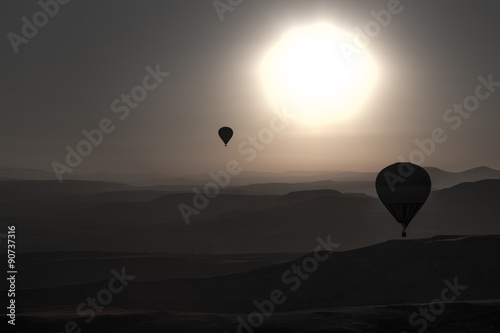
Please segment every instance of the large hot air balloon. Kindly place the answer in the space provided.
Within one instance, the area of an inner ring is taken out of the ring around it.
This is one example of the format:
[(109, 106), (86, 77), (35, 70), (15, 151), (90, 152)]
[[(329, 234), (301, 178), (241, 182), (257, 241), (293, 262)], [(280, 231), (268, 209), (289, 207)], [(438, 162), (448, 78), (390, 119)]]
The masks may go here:
[(427, 172), (420, 166), (410, 163), (395, 163), (383, 169), (378, 175), (376, 179), (376, 190), (379, 198), (392, 215), (403, 227), (402, 237), (406, 237), (406, 228), (425, 202), (429, 195), (431, 188), (431, 180)]
[(220, 137), (225, 144), (226, 147), (227, 145), (227, 144), (233, 135), (233, 130), (229, 127), (221, 127), (218, 132), (219, 137)]

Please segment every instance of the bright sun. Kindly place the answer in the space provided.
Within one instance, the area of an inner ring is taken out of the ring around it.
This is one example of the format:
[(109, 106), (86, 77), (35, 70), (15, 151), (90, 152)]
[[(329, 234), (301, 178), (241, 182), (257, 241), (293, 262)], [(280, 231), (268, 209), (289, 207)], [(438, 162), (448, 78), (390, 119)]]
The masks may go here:
[(313, 124), (320, 124), (343, 117), (360, 107), (364, 99), (368, 94), (375, 80), (376, 74), (376, 67), (373, 60), (365, 50), (356, 47), (354, 43), (354, 37), (326, 23), (320, 23), (314, 25), (295, 29), (284, 36), (266, 55), (261, 67), (261, 72), (267, 92), (276, 108), (284, 108), (304, 121)]

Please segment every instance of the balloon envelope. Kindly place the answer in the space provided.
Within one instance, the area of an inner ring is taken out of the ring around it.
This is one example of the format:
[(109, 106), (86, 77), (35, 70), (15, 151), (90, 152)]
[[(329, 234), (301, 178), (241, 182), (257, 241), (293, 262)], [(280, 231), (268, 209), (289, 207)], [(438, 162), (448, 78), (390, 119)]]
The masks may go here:
[(219, 136), (225, 144), (227, 147), (227, 144), (233, 135), (233, 131), (231, 128), (227, 127), (221, 127), (218, 132)]
[(395, 163), (383, 169), (378, 175), (376, 179), (376, 190), (379, 198), (393, 216), (405, 229), (426, 201), (429, 195), (431, 188), (431, 180), (426, 170), (419, 166), (411, 163)]

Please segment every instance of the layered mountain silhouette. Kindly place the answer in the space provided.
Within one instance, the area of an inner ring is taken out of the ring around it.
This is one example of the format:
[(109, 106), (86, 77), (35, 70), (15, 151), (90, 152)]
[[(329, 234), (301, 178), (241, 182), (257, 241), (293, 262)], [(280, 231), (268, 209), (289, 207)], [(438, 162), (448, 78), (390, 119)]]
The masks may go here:
[[(374, 194), (373, 173), (331, 173), (287, 173), (271, 182), (259, 184), (256, 180), (272, 176), (268, 174), (250, 174), (247, 179), (224, 189), (186, 223), (179, 210), (180, 203), (193, 207), (193, 187), (203, 188), (203, 178), (183, 179), (174, 184), (143, 186), (118, 182), (82, 180), (32, 180), (7, 178), (0, 181), (0, 226), (15, 225), (20, 240), (16, 245), (19, 263), (17, 286), (19, 332), (46, 331), (63, 331), (67, 321), (74, 320), (84, 330), (95, 332), (121, 331), (126, 332), (251, 332), (240, 328), (242, 318), (256, 310), (255, 302), (264, 302), (273, 290), (280, 289), (286, 298), (264, 322), (258, 332), (410, 332), (419, 329), (409, 323), (410, 316), (440, 297), (443, 290), (451, 284), (462, 288), (455, 302), (448, 304), (438, 320), (428, 323), (428, 332), (465, 332), (470, 331), (497, 332), (500, 326), (500, 262), (497, 258), (500, 248), (500, 225), (496, 208), (500, 200), (500, 179), (496, 179), (498, 171), (480, 167), (460, 173), (450, 173), (428, 167), (435, 186), (426, 203), (407, 229), (408, 239), (400, 239), (401, 228)], [(105, 308), (90, 328), (76, 311), (77, 306), (107, 286), (112, 270), (122, 268), (137, 278)], [(319, 237), (328, 238), (341, 246), (304, 278), (299, 280), (283, 277), (309, 260)], [(5, 281), (0, 288), (5, 293)]]
[[(128, 191), (122, 192), (116, 191), (109, 194), (91, 194), (83, 201), (81, 196), (65, 196), (47, 201), (36, 200), (6, 201), (0, 202), (0, 217), (5, 224), (15, 222), (26, 240), (19, 245), (24, 252), (60, 250), (195, 253), (251, 253), (274, 252), (308, 252), (310, 241), (318, 235), (330, 234), (346, 249), (352, 249), (399, 237), (401, 229), (378, 199), (362, 194), (347, 194), (332, 190), (300, 191), (283, 195), (234, 195), (222, 194), (211, 200), (207, 207), (196, 215), (192, 214), (190, 225), (186, 224), (179, 210), (179, 204), (184, 203), (192, 206), (193, 193), (184, 193), (155, 196), (152, 192)], [(409, 226), (408, 237), (428, 237), (440, 234), (499, 234), (498, 212), (493, 208), (500, 200), (500, 180), (484, 180), (478, 182), (461, 184), (448, 189), (433, 191), (425, 205)]]
[[(378, 172), (327, 171), (299, 171), (277, 172), (257, 172), (247, 171), (231, 179), (231, 186), (243, 186), (256, 184), (281, 183), (312, 183), (330, 180), (337, 182), (374, 182)], [(66, 174), (64, 180), (98, 181), (103, 182), (118, 182), (141, 187), (154, 187), (158, 189), (171, 190), (170, 186), (201, 186), (212, 179), (206, 174), (190, 175), (182, 177), (167, 177), (163, 175), (150, 173), (141, 174), (137, 173), (132, 174), (122, 173), (101, 172), (90, 174)], [(472, 182), (487, 179), (500, 179), (500, 171), (484, 166), (474, 168), (459, 172), (449, 172), (433, 167), (424, 167), (432, 179), (434, 188), (440, 189), (453, 186), (463, 182)], [(0, 167), (0, 180), (57, 180), (55, 173), (34, 169), (27, 169)]]

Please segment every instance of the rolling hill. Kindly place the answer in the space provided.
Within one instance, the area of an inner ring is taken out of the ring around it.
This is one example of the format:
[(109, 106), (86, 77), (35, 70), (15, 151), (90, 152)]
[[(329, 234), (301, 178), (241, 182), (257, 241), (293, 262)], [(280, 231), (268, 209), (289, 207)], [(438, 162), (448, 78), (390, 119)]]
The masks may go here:
[[(500, 235), (490, 236), (439, 236), (425, 239), (389, 241), (361, 249), (341, 252), (319, 252), (325, 261), (316, 261), (316, 266), (309, 264), (315, 255), (311, 253), (290, 262), (280, 263), (239, 273), (216, 277), (148, 282), (135, 281), (114, 301), (113, 306), (124, 309), (138, 309), (154, 311), (175, 311), (217, 313), (249, 313), (255, 310), (255, 303), (269, 299), (272, 290), (280, 290), (285, 301), (276, 305), (275, 312), (289, 312), (331, 307), (391, 305), (426, 303), (441, 296), (444, 288), (448, 288), (447, 296), (451, 297), (455, 293), (457, 301), (479, 301), (500, 299), (500, 262), (497, 257), (500, 250)], [(101, 288), (106, 281), (81, 285), (30, 290), (21, 293), (18, 300), (34, 309), (60, 306), (70, 306)], [(317, 243), (312, 239), (310, 246), (313, 250)]]

